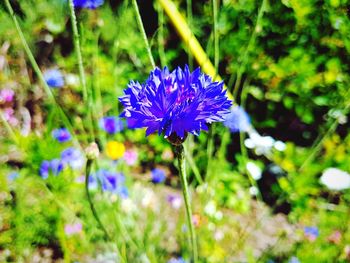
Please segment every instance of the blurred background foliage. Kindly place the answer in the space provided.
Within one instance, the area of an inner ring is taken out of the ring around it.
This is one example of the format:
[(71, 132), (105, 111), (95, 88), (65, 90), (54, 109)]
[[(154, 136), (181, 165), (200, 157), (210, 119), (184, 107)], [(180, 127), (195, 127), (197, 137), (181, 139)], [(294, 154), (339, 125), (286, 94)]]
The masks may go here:
[[(203, 133), (197, 138), (190, 137), (185, 144), (195, 164), (189, 165), (190, 181), (195, 188), (194, 209), (197, 216), (201, 262), (299, 262), (314, 262), (315, 257), (321, 262), (347, 262), (350, 257), (349, 207), (350, 195), (349, 189), (341, 193), (328, 190), (318, 182), (321, 172), (331, 166), (350, 172), (350, 137), (347, 119), (350, 103), (349, 85), (350, 49), (350, 3), (346, 0), (303, 1), (289, 0), (223, 0), (218, 2), (217, 34), (219, 39), (219, 62), (218, 73), (226, 83), (228, 90), (236, 95), (236, 102), (245, 107), (256, 130), (286, 143), (286, 149), (282, 152), (274, 150), (269, 156), (258, 156), (252, 150), (245, 153), (238, 134), (231, 134), (221, 125), (212, 126), (213, 158), (208, 160), (208, 133)], [(60, 176), (45, 181), (37, 175), (42, 160), (57, 158), (66, 146), (51, 138), (52, 129), (63, 126), (55, 106), (48, 103), (47, 98), (25, 55), (18, 35), (2, 1), (0, 8), (0, 88), (9, 87), (15, 91), (15, 103), (0, 104), (0, 108), (12, 107), (19, 122), (14, 126), (19, 142), (15, 145), (4, 127), (0, 128), (0, 261), (7, 262), (116, 262), (119, 254), (130, 262), (166, 262), (171, 257), (189, 257), (189, 247), (187, 242), (183, 207), (178, 211), (167, 204), (167, 195), (177, 193), (179, 185), (172, 149), (164, 138), (154, 135), (145, 138), (143, 130), (127, 130), (115, 135), (103, 134), (98, 127), (98, 121), (93, 122), (95, 135), (102, 150), (107, 140), (121, 141), (129, 149), (136, 148), (139, 156), (136, 166), (111, 161), (104, 152), (98, 166), (124, 172), (133, 205), (94, 193), (99, 211), (111, 211), (102, 215), (102, 221), (111, 222), (107, 227), (116, 237), (116, 242), (105, 242), (90, 213), (82, 185), (75, 179), (82, 175), (66, 168)], [(152, 68), (149, 61), (130, 1), (106, 1), (101, 7), (95, 10), (77, 10), (85, 70), (95, 109), (92, 119), (97, 120), (106, 115), (119, 115), (121, 107), (117, 99), (123, 92), (130, 80), (144, 81)], [(41, 69), (58, 68), (65, 74), (66, 86), (53, 90), (58, 103), (71, 119), (79, 140), (87, 140), (87, 106), (82, 101), (67, 0), (17, 0), (11, 2), (30, 47)], [(189, 62), (186, 44), (182, 42), (171, 23), (157, 1), (139, 1), (139, 7), (154, 58), (158, 66), (182, 67)], [(193, 1), (190, 27), (210, 59), (215, 60), (212, 2)], [(262, 196), (251, 195), (247, 161), (254, 162), (263, 172), (263, 178), (273, 178), (272, 182), (257, 182)], [(167, 172), (166, 186), (149, 184), (149, 171), (159, 166)], [(64, 225), (83, 221), (83, 231), (77, 236), (65, 234)], [(316, 226), (319, 232), (315, 240), (304, 234), (304, 226)], [(186, 2), (177, 0), (176, 4), (183, 15), (188, 18)], [(196, 171), (206, 182), (202, 184), (195, 178)], [(16, 181), (7, 179), (12, 173), (18, 173)], [(336, 230), (340, 233), (341, 239), (334, 239)]]

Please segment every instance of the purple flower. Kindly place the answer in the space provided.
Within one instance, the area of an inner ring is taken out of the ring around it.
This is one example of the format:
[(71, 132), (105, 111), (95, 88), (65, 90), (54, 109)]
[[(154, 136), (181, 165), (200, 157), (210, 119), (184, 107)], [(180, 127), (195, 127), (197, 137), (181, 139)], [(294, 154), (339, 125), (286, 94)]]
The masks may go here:
[(207, 123), (210, 123), (224, 120), (224, 115), (229, 113), (229, 109), (232, 103), (226, 96), (226, 92), (223, 88), (223, 82), (213, 82), (209, 76), (201, 73), (198, 67), (192, 74), (186, 64), (184, 71), (180, 67), (170, 73), (167, 68), (161, 69), (157, 68), (152, 71), (147, 81), (143, 84), (132, 81), (129, 83), (128, 88), (124, 91), (125, 95), (119, 98), (124, 108), (121, 116), (126, 117), (130, 128), (138, 128), (147, 127), (146, 135), (149, 135), (157, 131), (167, 137), (185, 139), (188, 132), (197, 135), (203, 130), (208, 130)]
[(164, 171), (160, 169), (156, 168), (151, 171), (151, 178), (152, 182), (156, 184), (161, 183), (163, 183), (165, 181), (166, 177), (166, 175)]
[(124, 184), (125, 178), (123, 174), (110, 171), (104, 169), (100, 169), (97, 173), (97, 178), (100, 180), (102, 188), (103, 191), (117, 194), (124, 198), (128, 196), (128, 192), (127, 189)]
[(64, 86), (64, 79), (62, 73), (57, 69), (51, 69), (44, 72), (44, 78), (46, 82), (48, 85), (49, 86), (53, 88), (60, 88)]
[(50, 161), (46, 160), (44, 160), (41, 164), (39, 171), (40, 176), (44, 179), (47, 179), (51, 171), (51, 173), (56, 176), (63, 170), (64, 165), (60, 159), (54, 159)]
[(14, 171), (10, 173), (9, 173), (7, 177), (9, 181), (13, 181), (17, 179), (19, 177), (19, 173)]
[(94, 9), (100, 6), (104, 3), (104, 0), (73, 0), (73, 3), (75, 7), (85, 8)]
[(230, 129), (232, 133), (241, 132), (245, 132), (249, 130), (250, 124), (250, 119), (248, 115), (244, 110), (244, 109), (239, 106), (236, 106), (232, 108), (230, 113), (225, 116), (225, 120), (223, 124)]
[(71, 224), (66, 224), (64, 227), (64, 231), (67, 236), (70, 236), (74, 234), (78, 234), (82, 232), (82, 225), (79, 221), (79, 223)]
[(136, 150), (130, 149), (131, 150), (126, 150), (124, 153), (124, 154), (123, 158), (127, 164), (131, 166), (132, 165), (133, 165), (137, 162), (138, 156), (138, 154)]
[(317, 227), (311, 226), (306, 226), (308, 227), (304, 227), (304, 234), (306, 238), (310, 241), (315, 241), (318, 236), (319, 236), (319, 231)]
[(123, 130), (124, 126), (124, 124), (121, 119), (114, 116), (108, 116), (110, 117), (105, 117), (100, 119), (99, 122), (99, 127), (104, 130), (108, 133), (110, 134), (114, 134)]
[(73, 169), (79, 170), (80, 169), (84, 166), (85, 162), (85, 159), (83, 155), (80, 150), (73, 147), (70, 147), (61, 152), (61, 159), (64, 164), (67, 164)]
[(63, 142), (69, 141), (71, 139), (71, 135), (69, 131), (65, 128), (59, 128), (52, 131), (52, 136), (60, 142), (62, 143)]
[(13, 99), (15, 94), (13, 90), (8, 88), (7, 88), (0, 90), (0, 103), (3, 102), (11, 102)]
[(169, 202), (172, 207), (172, 208), (176, 209), (176, 210), (180, 208), (182, 204), (182, 199), (180, 195), (176, 194), (169, 194), (167, 197), (167, 201)]
[(166, 262), (168, 263), (186, 263), (186, 262), (182, 257), (176, 258), (173, 257)]

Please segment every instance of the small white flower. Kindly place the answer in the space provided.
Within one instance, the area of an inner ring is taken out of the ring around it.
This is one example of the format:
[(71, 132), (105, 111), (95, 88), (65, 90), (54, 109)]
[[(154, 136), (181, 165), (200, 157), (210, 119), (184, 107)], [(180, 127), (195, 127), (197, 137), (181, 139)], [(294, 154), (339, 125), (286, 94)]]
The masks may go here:
[(274, 145), (275, 141), (271, 136), (262, 136), (255, 132), (249, 134), (250, 138), (247, 138), (244, 143), (246, 147), (250, 149), (254, 149), (256, 154), (259, 155), (266, 155), (270, 154), (271, 150)]
[(278, 142), (277, 140), (274, 144), (274, 148), (279, 151), (284, 151), (286, 148), (286, 144), (283, 142), (278, 140)]
[(215, 231), (214, 235), (214, 239), (217, 241), (219, 241), (223, 239), (224, 237), (224, 232), (220, 230), (216, 230), (218, 231)]
[(259, 180), (261, 178), (262, 172), (261, 168), (254, 163), (249, 161), (248, 163), (247, 161), (246, 168), (247, 170), (254, 180)]
[(259, 192), (258, 188), (254, 186), (253, 186), (249, 188), (249, 191), (252, 196), (257, 196)]
[(211, 216), (215, 216), (216, 210), (216, 205), (214, 201), (209, 201), (207, 205), (205, 206), (204, 211), (207, 215)]
[(331, 190), (335, 190), (338, 191), (350, 188), (350, 174), (346, 172), (336, 168), (327, 168), (323, 173), (320, 179), (320, 182), (324, 185)]

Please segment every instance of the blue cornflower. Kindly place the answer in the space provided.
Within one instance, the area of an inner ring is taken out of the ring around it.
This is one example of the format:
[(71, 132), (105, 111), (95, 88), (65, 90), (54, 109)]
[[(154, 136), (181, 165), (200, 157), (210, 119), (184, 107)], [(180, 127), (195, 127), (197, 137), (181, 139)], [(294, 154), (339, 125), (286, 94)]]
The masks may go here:
[(213, 82), (209, 76), (202, 73), (198, 67), (192, 74), (186, 64), (184, 70), (178, 68), (170, 73), (166, 66), (163, 70), (156, 68), (151, 72), (147, 81), (143, 84), (132, 81), (129, 83), (128, 88), (124, 91), (125, 95), (119, 98), (124, 108), (121, 116), (126, 117), (130, 128), (138, 128), (147, 127), (146, 135), (156, 132), (163, 134), (167, 137), (174, 143), (181, 143), (186, 137), (188, 132), (199, 136), (200, 130), (208, 130), (207, 124), (224, 120), (224, 116), (228, 113), (232, 103), (226, 96), (226, 92), (223, 88), (223, 82)]
[(125, 178), (123, 174), (110, 171), (104, 169), (100, 169), (97, 173), (97, 176), (101, 183), (102, 191), (114, 193), (119, 195), (122, 197), (127, 197), (128, 195), (127, 190), (124, 184)]
[(182, 257), (176, 258), (173, 257), (166, 262), (168, 263), (186, 263), (186, 262)]
[(304, 234), (307, 239), (311, 241), (314, 241), (319, 235), (319, 231), (317, 227), (313, 226), (308, 226), (304, 227)]
[(54, 159), (50, 161), (46, 160), (44, 160), (41, 164), (39, 171), (40, 176), (44, 179), (47, 179), (51, 171), (52, 174), (56, 176), (57, 175), (63, 170), (64, 166), (63, 162), (59, 159)]
[(52, 136), (60, 142), (65, 142), (70, 140), (71, 139), (71, 135), (69, 131), (65, 128), (57, 128), (59, 129), (54, 129), (52, 132)]
[(7, 177), (9, 181), (13, 181), (17, 179), (19, 177), (19, 173), (14, 171), (10, 173), (9, 173)]
[(85, 8), (94, 9), (100, 6), (104, 3), (104, 0), (73, 0), (73, 3), (75, 7)]
[(151, 171), (151, 178), (152, 182), (156, 184), (161, 183), (165, 182), (166, 176), (165, 172), (161, 169), (156, 168)]
[(122, 120), (121, 119), (114, 116), (110, 116), (108, 117), (104, 117), (99, 120), (99, 127), (104, 130), (108, 133), (110, 134), (114, 134), (123, 130), (124, 126), (124, 124)]
[(250, 119), (248, 115), (244, 110), (244, 109), (239, 106), (236, 106), (232, 107), (231, 112), (225, 116), (225, 119), (223, 124), (230, 129), (232, 133), (241, 132), (245, 132), (249, 130), (250, 126)]
[(82, 153), (79, 149), (73, 147), (69, 147), (61, 152), (61, 159), (64, 164), (68, 164), (71, 168), (77, 170), (81, 169), (84, 165), (85, 163), (85, 159)]
[(49, 69), (51, 70), (46, 70), (44, 73), (44, 78), (46, 82), (48, 85), (49, 86), (53, 88), (60, 88), (64, 86), (64, 79), (62, 73), (57, 69)]

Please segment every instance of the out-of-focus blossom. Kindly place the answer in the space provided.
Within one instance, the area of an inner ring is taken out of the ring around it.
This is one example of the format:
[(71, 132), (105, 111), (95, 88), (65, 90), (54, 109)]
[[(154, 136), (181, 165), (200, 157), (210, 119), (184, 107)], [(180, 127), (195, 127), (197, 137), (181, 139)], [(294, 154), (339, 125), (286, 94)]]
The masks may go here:
[(181, 257), (177, 258), (173, 257), (171, 258), (166, 262), (169, 263), (186, 263), (186, 261)]
[(333, 243), (338, 245), (339, 244), (340, 244), (342, 236), (341, 232), (338, 230), (336, 230), (332, 232), (328, 237), (329, 238), (327, 238), (330, 243)]
[(105, 131), (110, 134), (114, 134), (119, 132), (123, 130), (124, 126), (124, 124), (122, 120), (121, 119), (114, 116), (107, 116), (109, 117), (104, 117), (99, 120), (99, 127)]
[(10, 173), (9, 173), (7, 177), (9, 181), (13, 181), (17, 179), (19, 177), (19, 173), (18, 172), (14, 172), (14, 171)]
[(77, 170), (82, 169), (85, 163), (85, 159), (83, 155), (79, 149), (72, 147), (70, 147), (61, 152), (61, 159), (64, 164), (67, 164), (73, 169)]
[(108, 192), (119, 195), (120, 197), (124, 198), (128, 197), (128, 191), (124, 184), (125, 178), (123, 174), (122, 173), (118, 173), (103, 169), (101, 169), (97, 172), (97, 176), (101, 183), (102, 189), (103, 191)]
[(249, 138), (247, 138), (244, 142), (245, 146), (250, 149), (254, 149), (255, 153), (258, 155), (266, 155), (266, 156), (270, 155), (273, 147), (277, 150), (280, 151), (284, 151), (286, 147), (284, 142), (280, 141), (275, 141), (275, 139), (270, 136), (262, 136), (256, 132), (252, 132), (250, 133), (249, 134)]
[(50, 173), (50, 172), (54, 175), (56, 176), (63, 170), (64, 166), (63, 162), (59, 159), (54, 159), (50, 161), (46, 160), (44, 160), (41, 164), (39, 171), (40, 176), (44, 179), (47, 179)]
[(155, 194), (151, 189), (145, 188), (146, 189), (142, 189), (142, 196), (141, 205), (146, 208), (151, 208), (153, 211), (158, 205), (157, 198)]
[(296, 256), (292, 256), (289, 260), (288, 263), (300, 263), (300, 261)]
[(225, 126), (229, 128), (232, 133), (241, 132), (245, 132), (249, 130), (250, 126), (250, 119), (248, 115), (244, 110), (244, 109), (239, 106), (235, 106), (231, 108), (231, 112), (225, 116), (225, 120), (223, 123)]
[(74, 234), (78, 234), (82, 232), (82, 227), (83, 227), (81, 223), (77, 223), (73, 224), (66, 224), (64, 227), (64, 231), (67, 236), (70, 236)]
[(344, 190), (350, 188), (350, 174), (346, 172), (336, 168), (327, 168), (323, 173), (319, 181), (329, 189), (331, 190), (338, 191)]
[(165, 171), (161, 169), (156, 168), (151, 171), (151, 181), (156, 184), (161, 183), (162, 183), (166, 180), (166, 176)]
[(49, 69), (44, 72), (44, 78), (48, 86), (49, 86), (52, 88), (60, 88), (64, 86), (64, 79), (62, 73), (57, 69)]
[(131, 198), (123, 198), (121, 202), (121, 208), (125, 213), (129, 214), (133, 212), (136, 212), (137, 211), (137, 207), (136, 205)]
[(74, 86), (79, 86), (80, 82), (79, 77), (77, 75), (73, 74), (66, 74), (65, 77), (65, 83), (66, 81), (67, 85)]
[(204, 211), (206, 215), (214, 217), (217, 210), (217, 207), (215, 201), (212, 200), (208, 202), (204, 208)]
[(106, 145), (106, 155), (113, 160), (116, 160), (122, 158), (125, 152), (125, 148), (124, 144), (116, 141), (108, 141)]
[(15, 93), (12, 89), (7, 88), (3, 88), (5, 89), (0, 90), (0, 103), (5, 103), (12, 102), (14, 97)]
[(85, 149), (85, 153), (87, 158), (91, 160), (93, 160), (97, 159), (100, 153), (99, 150), (97, 143), (93, 142), (89, 144)]
[(214, 239), (217, 241), (221, 241), (224, 237), (225, 236), (224, 232), (220, 230), (216, 230), (214, 234)]
[(138, 153), (137, 151), (133, 149), (130, 149), (125, 151), (124, 156), (123, 158), (126, 163), (131, 166), (135, 164), (136, 164), (138, 157)]
[(262, 173), (262, 172), (261, 168), (254, 163), (255, 162), (247, 162), (246, 167), (247, 170), (254, 180), (258, 180), (261, 179)]
[(306, 226), (308, 227), (304, 227), (304, 234), (305, 238), (312, 242), (316, 240), (316, 239), (319, 235), (319, 231), (317, 227), (311, 226)]
[(174, 155), (172, 150), (167, 148), (168, 149), (166, 149), (163, 151), (161, 156), (162, 160), (167, 161), (172, 161), (174, 159)]
[(213, 82), (209, 76), (201, 73), (199, 68), (191, 73), (187, 65), (184, 69), (178, 68), (171, 73), (167, 68), (162, 69), (156, 68), (151, 72), (147, 81), (142, 85), (137, 82), (131, 81), (125, 91), (124, 89), (125, 96), (118, 98), (125, 108), (121, 116), (127, 118), (129, 128), (147, 128), (146, 136), (156, 132), (165, 136), (173, 143), (181, 143), (186, 137), (188, 132), (197, 135), (202, 130), (208, 130), (207, 123), (222, 121), (224, 120), (224, 115), (228, 114), (232, 103), (227, 97), (226, 92), (223, 88), (223, 82)]
[(259, 192), (259, 189), (257, 187), (253, 186), (252, 185), (249, 189), (249, 192), (251, 196), (257, 196)]
[(6, 121), (8, 121), (10, 125), (15, 126), (19, 124), (19, 122), (17, 118), (15, 117), (14, 113), (14, 109), (12, 108), (5, 108), (3, 111), (4, 119), (5, 117)]
[(70, 140), (71, 139), (71, 135), (67, 128), (63, 128), (53, 129), (52, 134), (53, 138), (54, 138), (58, 141), (62, 143), (62, 142), (66, 142)]
[(167, 200), (171, 206), (173, 208), (177, 210), (181, 207), (182, 203), (182, 199), (180, 195), (176, 194), (170, 194), (167, 196)]
[(104, 3), (104, 0), (73, 0), (73, 3), (75, 7), (83, 8), (94, 9), (100, 6)]
[(195, 227), (199, 227), (201, 225), (202, 221), (202, 217), (198, 214), (194, 214), (192, 218), (192, 222)]

